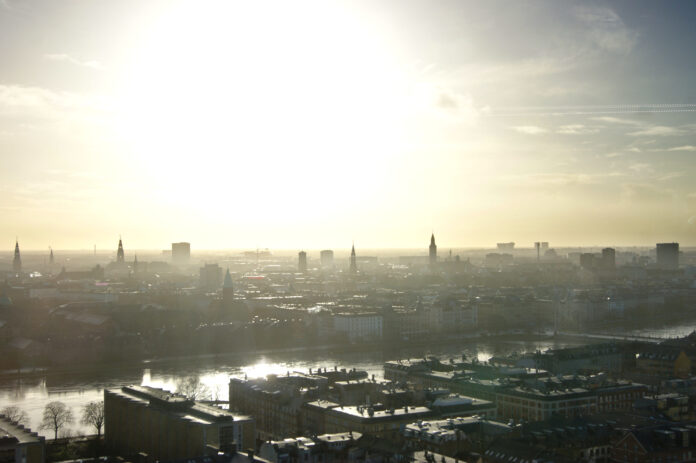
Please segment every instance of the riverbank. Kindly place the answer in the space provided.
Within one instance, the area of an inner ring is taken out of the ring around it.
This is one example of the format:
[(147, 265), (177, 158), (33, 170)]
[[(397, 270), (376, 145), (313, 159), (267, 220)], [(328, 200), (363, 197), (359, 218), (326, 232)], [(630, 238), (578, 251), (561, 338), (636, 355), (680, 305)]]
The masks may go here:
[(533, 343), (545, 342), (550, 343), (556, 342), (576, 344), (614, 341), (634, 341), (657, 342), (662, 338), (635, 335), (635, 331), (612, 332), (608, 330), (595, 330), (585, 333), (563, 331), (555, 334), (550, 332), (528, 333), (517, 331), (490, 334), (477, 332), (390, 341), (350, 343), (352, 344), (339, 343), (289, 348), (261, 349), (219, 353), (123, 360), (116, 362), (96, 362), (67, 365), (43, 366), (0, 371), (0, 382), (69, 375), (89, 376), (107, 371), (112, 372), (130, 372), (136, 374), (146, 368), (151, 368), (189, 364), (193, 362), (214, 363), (220, 361), (243, 364), (246, 358), (281, 354), (285, 356), (296, 354), (301, 357), (310, 354), (340, 355), (380, 351), (394, 354), (394, 358), (400, 358), (400, 352), (416, 349), (420, 350), (445, 346), (464, 346), (479, 342), (491, 343), (508, 342)]
[(297, 354), (301, 356), (314, 353), (320, 353), (328, 355), (338, 355), (376, 351), (393, 353), (396, 359), (400, 351), (412, 349), (426, 349), (432, 347), (466, 345), (477, 342), (525, 342), (529, 343), (554, 341), (554, 336), (550, 333), (519, 333), (485, 334), (469, 332), (457, 335), (437, 336), (387, 342), (364, 342), (348, 344), (339, 343), (281, 349), (260, 349), (221, 353), (149, 358), (136, 360), (125, 360), (117, 362), (98, 362), (53, 366), (38, 366), (34, 368), (23, 368), (19, 370), (8, 370), (0, 371), (0, 381), (10, 381), (60, 375), (100, 373), (105, 370), (114, 371), (140, 370), (160, 366), (183, 364), (194, 362), (208, 362), (219, 360), (231, 361), (238, 360), (243, 363), (245, 358), (281, 354), (286, 355)]

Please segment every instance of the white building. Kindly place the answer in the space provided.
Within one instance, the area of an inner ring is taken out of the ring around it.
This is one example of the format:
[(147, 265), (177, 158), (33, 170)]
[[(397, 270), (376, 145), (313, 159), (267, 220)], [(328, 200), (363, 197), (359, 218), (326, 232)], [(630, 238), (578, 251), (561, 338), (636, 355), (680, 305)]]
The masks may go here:
[(350, 342), (355, 342), (359, 340), (377, 340), (382, 339), (383, 331), (383, 316), (375, 313), (338, 313), (333, 318), (333, 327), (335, 332), (346, 334)]

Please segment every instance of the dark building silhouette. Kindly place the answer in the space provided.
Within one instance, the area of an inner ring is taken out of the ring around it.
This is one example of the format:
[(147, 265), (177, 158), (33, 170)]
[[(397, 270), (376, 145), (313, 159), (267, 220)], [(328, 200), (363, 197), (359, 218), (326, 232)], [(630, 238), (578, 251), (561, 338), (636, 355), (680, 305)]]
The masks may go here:
[(50, 248), (49, 263), (51, 265), (53, 265), (55, 263), (54, 258), (54, 254), (52, 248)]
[(222, 295), (223, 299), (223, 303), (227, 306), (231, 305), (234, 299), (234, 293), (233, 284), (230, 272), (228, 267), (225, 275), (223, 285), (223, 291)]
[(431, 238), (429, 248), (429, 262), (432, 266), (436, 263), (437, 259), (437, 247), (435, 242), (434, 233), (431, 236)]
[(20, 273), (22, 270), (22, 266), (20, 252), (18, 242), (16, 239), (13, 262), (13, 271), (16, 273)]
[(353, 273), (357, 273), (357, 261), (354, 244), (353, 244), (350, 257), (350, 272)]
[(125, 258), (124, 251), (121, 238), (119, 238), (116, 261), (118, 263), (125, 263)]
[(585, 269), (588, 270), (593, 270), (595, 267), (595, 255), (592, 253), (582, 253), (580, 256), (580, 266)]
[(190, 259), (190, 243), (186, 242), (180, 242), (178, 243), (172, 243), (171, 247), (172, 261), (175, 264), (187, 264)]
[(321, 268), (328, 269), (333, 268), (334, 264), (334, 252), (331, 250), (323, 250), (320, 253)]
[(657, 262), (657, 266), (662, 269), (669, 270), (676, 270), (679, 266), (679, 243), (657, 243), (656, 246)]
[(611, 248), (603, 248), (602, 251), (602, 264), (603, 268), (608, 269), (615, 269), (616, 265), (615, 253), (615, 249)]
[(304, 251), (300, 251), (298, 255), (298, 267), (299, 271), (303, 273), (307, 271), (307, 253)]

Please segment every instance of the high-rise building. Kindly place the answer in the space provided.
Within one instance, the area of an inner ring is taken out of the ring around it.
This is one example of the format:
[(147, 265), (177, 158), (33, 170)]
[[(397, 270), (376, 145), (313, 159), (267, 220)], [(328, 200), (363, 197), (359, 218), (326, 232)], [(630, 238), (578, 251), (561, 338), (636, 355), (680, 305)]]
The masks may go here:
[(300, 251), (298, 255), (298, 270), (303, 273), (307, 272), (307, 253), (304, 251)]
[(541, 242), (535, 242), (534, 244), (536, 251), (537, 257), (537, 261), (541, 260), (540, 259), (540, 254)]
[(233, 284), (230, 272), (228, 267), (226, 272), (223, 284), (223, 292), (222, 296), (224, 305), (229, 306), (233, 302), (234, 298), (234, 293)]
[(515, 242), (506, 242), (504, 243), (497, 243), (497, 247), (498, 251), (510, 252), (514, 250)]
[(679, 266), (679, 243), (657, 243), (656, 246), (657, 262), (657, 266), (662, 269), (669, 270), (676, 270)]
[(119, 238), (117, 253), (117, 257), (116, 259), (117, 263), (125, 263), (125, 258), (124, 251), (121, 238)]
[(580, 256), (580, 266), (585, 269), (588, 270), (593, 270), (595, 267), (595, 257), (593, 253), (582, 253)]
[(354, 244), (353, 245), (351, 250), (350, 261), (350, 272), (354, 274), (355, 273), (357, 273), (357, 261)]
[(180, 242), (178, 243), (172, 243), (171, 248), (172, 263), (180, 265), (188, 264), (190, 260), (190, 243), (186, 242)]
[(322, 250), (320, 253), (320, 257), (321, 265), (323, 269), (329, 269), (333, 268), (334, 264), (334, 252), (331, 250)]
[(200, 287), (205, 290), (210, 291), (214, 291), (219, 289), (221, 284), (222, 276), (222, 271), (221, 267), (217, 264), (205, 264), (204, 267), (200, 268), (199, 274), (200, 278)]
[(434, 234), (435, 233), (431, 234), (431, 238), (429, 248), (429, 261), (430, 265), (434, 265), (436, 263), (437, 259), (437, 247), (435, 241)]
[(605, 269), (615, 269), (616, 266), (615, 249), (611, 248), (603, 248), (602, 251), (602, 267)]
[(13, 271), (16, 273), (21, 273), (22, 269), (22, 265), (19, 247), (18, 242), (18, 240), (16, 240), (13, 262)]

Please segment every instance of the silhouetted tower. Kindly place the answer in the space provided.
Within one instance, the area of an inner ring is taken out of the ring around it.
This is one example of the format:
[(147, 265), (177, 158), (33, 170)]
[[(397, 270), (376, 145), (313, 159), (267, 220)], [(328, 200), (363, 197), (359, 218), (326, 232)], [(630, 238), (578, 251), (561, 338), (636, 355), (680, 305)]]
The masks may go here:
[(656, 255), (658, 268), (669, 270), (677, 270), (679, 267), (679, 243), (671, 243), (656, 243)]
[(603, 248), (602, 251), (602, 266), (606, 269), (616, 269), (616, 254), (614, 248)]
[(353, 273), (357, 273), (357, 262), (354, 244), (353, 244), (350, 257), (350, 272)]
[(300, 251), (298, 255), (298, 267), (299, 271), (303, 273), (307, 272), (307, 253), (304, 251)]
[(431, 239), (429, 247), (429, 262), (432, 266), (436, 263), (437, 259), (437, 247), (435, 242), (434, 233), (431, 235)]
[(234, 298), (234, 293), (232, 280), (231, 275), (228, 268), (225, 275), (223, 285), (223, 292), (222, 296), (224, 305), (229, 306), (233, 302)]
[(52, 248), (48, 248), (50, 249), (49, 261), (49, 265), (54, 265), (55, 261), (54, 260), (54, 254)]
[(138, 269), (138, 263), (137, 254), (135, 254), (133, 264), (133, 272), (136, 273), (137, 273)]
[(121, 238), (119, 238), (119, 240), (117, 252), (117, 260), (116, 258), (117, 263), (124, 263), (125, 261), (125, 257)]
[(18, 242), (18, 240), (16, 240), (13, 263), (13, 271), (16, 273), (20, 273), (22, 269), (22, 266), (20, 252)]

